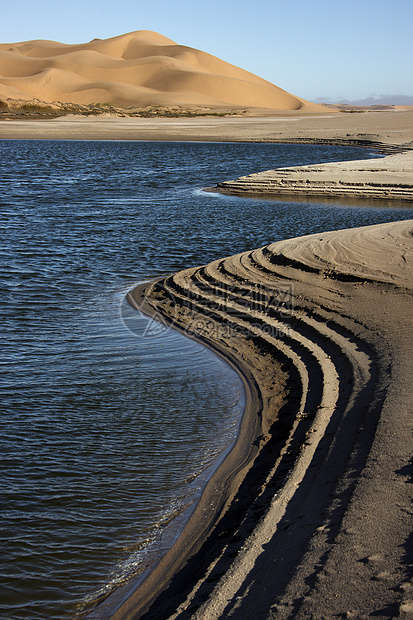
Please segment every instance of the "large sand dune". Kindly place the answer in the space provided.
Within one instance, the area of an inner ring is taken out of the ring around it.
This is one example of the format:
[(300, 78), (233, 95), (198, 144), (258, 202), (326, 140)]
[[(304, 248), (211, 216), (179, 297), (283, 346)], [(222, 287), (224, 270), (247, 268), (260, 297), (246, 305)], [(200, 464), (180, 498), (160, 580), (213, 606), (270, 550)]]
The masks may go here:
[(162, 35), (148, 31), (138, 31), (104, 40), (96, 39), (88, 43), (72, 45), (43, 40), (0, 45), (0, 98), (30, 100), (35, 98), (47, 102), (57, 101), (76, 104), (108, 103), (124, 107), (136, 105), (159, 105), (256, 107), (273, 109), (317, 111), (323, 108), (292, 95), (267, 81), (255, 75), (199, 50), (177, 44)]

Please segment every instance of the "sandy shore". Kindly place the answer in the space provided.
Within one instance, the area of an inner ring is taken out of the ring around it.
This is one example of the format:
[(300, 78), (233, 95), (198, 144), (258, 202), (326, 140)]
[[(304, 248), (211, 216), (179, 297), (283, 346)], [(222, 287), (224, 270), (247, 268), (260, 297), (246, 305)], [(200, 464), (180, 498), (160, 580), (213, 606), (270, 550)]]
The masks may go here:
[(95, 117), (68, 116), (49, 120), (0, 120), (0, 138), (9, 139), (147, 140), (196, 141), (234, 141), (330, 143), (351, 144), (389, 149), (400, 148), (413, 148), (413, 108), (402, 110), (387, 110), (379, 111), (369, 110), (357, 113), (340, 113), (327, 111), (321, 114), (314, 113), (282, 112), (251, 110), (247, 117), (216, 117), (172, 118), (121, 118), (108, 115)]
[[(88, 616), (92, 619), (245, 619), (408, 617), (413, 615), (411, 484), (411, 427), (413, 250), (412, 241), (413, 221), (321, 234), (283, 242), (170, 276), (149, 289), (135, 289), (130, 300), (147, 311), (173, 320), (175, 326), (215, 349), (239, 370), (247, 388), (247, 405), (237, 444), (211, 480), (179, 540), (143, 582), (131, 580)], [(172, 119), (66, 117), (52, 120), (0, 122), (1, 139), (73, 139), (258, 141), (356, 144), (375, 147), (392, 154), (413, 146), (413, 110), (353, 113), (299, 114), (291, 112), (244, 117), (207, 117)], [(365, 160), (354, 169), (354, 162), (330, 166), (333, 180), (356, 173), (364, 184), (371, 173), (383, 185), (387, 172), (382, 168), (370, 173), (372, 160)], [(401, 182), (411, 185), (411, 162), (396, 155), (373, 163), (403, 172)], [(170, 292), (177, 303), (170, 306)]]
[(177, 543), (138, 589), (132, 581), (93, 613), (90, 618), (201, 619), (233, 618), (242, 619), (410, 617), (413, 612), (413, 584), (411, 580), (412, 482), (411, 446), (413, 301), (413, 220), (321, 234), (287, 240), (172, 275), (131, 293), (130, 302), (150, 313), (159, 313), (178, 328), (210, 345), (237, 367), (247, 386), (247, 406), (238, 440), (228, 458), (209, 483), (196, 510)]

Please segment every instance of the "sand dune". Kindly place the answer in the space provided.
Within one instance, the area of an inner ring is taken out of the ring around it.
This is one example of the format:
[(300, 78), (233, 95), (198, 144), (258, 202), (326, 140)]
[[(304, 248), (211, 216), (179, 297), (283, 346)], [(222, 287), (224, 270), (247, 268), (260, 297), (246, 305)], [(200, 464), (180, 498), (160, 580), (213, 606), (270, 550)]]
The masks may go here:
[(43, 101), (85, 104), (106, 103), (126, 107), (136, 105), (171, 105), (255, 107), (286, 110), (316, 111), (324, 109), (293, 95), (255, 75), (199, 50), (177, 44), (162, 35), (147, 31), (138, 31), (104, 40), (96, 39), (88, 43), (73, 45), (41, 40), (0, 45), (0, 98), (29, 100), (35, 98)]

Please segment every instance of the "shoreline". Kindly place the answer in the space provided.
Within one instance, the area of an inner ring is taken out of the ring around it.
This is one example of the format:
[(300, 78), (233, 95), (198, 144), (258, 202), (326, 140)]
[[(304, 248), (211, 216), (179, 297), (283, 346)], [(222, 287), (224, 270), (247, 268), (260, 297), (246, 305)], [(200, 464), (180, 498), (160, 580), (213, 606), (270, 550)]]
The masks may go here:
[(348, 146), (372, 149), (385, 155), (385, 159), (373, 159), (276, 169), (255, 173), (233, 180), (224, 180), (205, 190), (234, 195), (276, 199), (281, 198), (305, 200), (343, 198), (349, 200), (385, 201), (409, 207), (413, 200), (413, 108), (401, 110), (367, 110), (355, 113), (334, 111), (325, 113), (285, 112), (276, 115), (175, 118), (127, 118), (104, 115), (93, 118), (69, 115), (65, 117), (46, 120), (0, 120), (0, 139), (49, 140), (110, 140), (123, 141), (228, 142), (301, 144)]
[[(407, 266), (413, 258), (412, 241), (413, 220), (314, 235), (284, 241), (179, 273), (131, 292), (132, 302), (150, 314), (157, 313), (183, 331), (194, 333), (193, 324), (198, 324), (196, 337), (231, 360), (247, 381), (249, 391), (242, 427), (233, 450), (209, 482), (196, 509), (174, 546), (134, 593), (133, 581), (87, 616), (91, 618), (198, 618), (220, 618), (228, 608), (238, 617), (311, 618), (310, 609), (331, 618), (334, 603), (336, 613), (353, 613), (357, 591), (358, 618), (375, 610), (383, 601), (402, 612), (410, 603), (407, 586), (403, 589), (409, 571), (400, 554), (412, 522), (403, 512), (408, 506), (406, 485), (411, 441), (399, 429), (406, 431), (409, 395), (407, 386), (400, 385), (400, 373), (411, 376), (408, 339), (412, 331), (411, 312), (412, 278)], [(390, 480), (384, 468), (372, 475), (382, 452), (403, 472), (404, 480)], [(313, 572), (330, 576), (321, 582), (317, 576), (311, 591), (302, 598), (297, 616), (293, 603)], [(402, 313), (397, 319), (388, 316), (388, 309), (396, 300)], [(361, 537), (360, 516), (372, 500), (375, 511), (367, 512)], [(337, 574), (328, 568), (338, 551), (340, 569)], [(325, 586), (332, 591), (344, 590), (336, 601), (326, 595)], [(380, 527), (387, 532), (387, 540), (371, 534)], [(391, 424), (394, 432), (389, 440), (381, 427)], [(279, 301), (268, 312), (268, 294)], [(284, 283), (293, 282), (293, 300)], [(398, 426), (389, 413), (398, 409)], [(374, 578), (377, 594), (373, 596), (369, 585)], [(284, 580), (294, 567), (295, 580)], [(370, 312), (367, 322), (360, 309)], [(382, 486), (380, 497), (371, 494)], [(352, 558), (358, 544), (357, 561)], [(351, 577), (357, 574), (357, 588)], [(387, 574), (386, 580), (373, 575)], [(381, 510), (383, 524), (376, 516)], [(388, 299), (383, 305), (383, 291)]]
[(254, 116), (174, 118), (125, 118), (106, 115), (95, 117), (68, 116), (49, 120), (0, 120), (0, 138), (5, 139), (96, 140), (189, 141), (230, 141), (349, 145), (378, 149), (383, 152), (390, 153), (413, 148), (413, 108), (394, 110), (369, 110), (353, 113), (327, 110), (323, 113), (289, 112), (275, 112)]
[(240, 116), (173, 118), (127, 118), (104, 114), (93, 118), (73, 115), (45, 120), (0, 120), (0, 139), (47, 140), (105, 140), (126, 141), (225, 142), (303, 144), (346, 146), (372, 149), (386, 156), (384, 160), (365, 160), (276, 169), (252, 174), (233, 180), (223, 180), (207, 190), (235, 195), (276, 199), (284, 197), (294, 200), (343, 198), (349, 200), (384, 201), (409, 206), (413, 199), (413, 107), (407, 109), (347, 111), (304, 112), (290, 111), (261, 111), (261, 115)]
[[(214, 468), (212, 475), (207, 481), (198, 501), (175, 542), (149, 569), (133, 577), (124, 585), (117, 588), (85, 616), (91, 620), (140, 617), (147, 612), (158, 595), (159, 584), (164, 584), (170, 576), (185, 571), (179, 578), (179, 591), (185, 590), (186, 582), (190, 583), (191, 575), (195, 567), (198, 572), (201, 564), (203, 565), (207, 556), (211, 560), (211, 549), (205, 550), (216, 536), (215, 529), (218, 524), (222, 532), (231, 525), (231, 516), (226, 514), (239, 488), (259, 454), (265, 416), (268, 416), (268, 407), (263, 406), (263, 399), (256, 372), (231, 344), (228, 348), (226, 343), (230, 338), (212, 340), (205, 334), (198, 333), (177, 321), (172, 307), (172, 314), (164, 313), (152, 299), (153, 290), (163, 278), (155, 281), (140, 284), (127, 294), (127, 299), (131, 305), (151, 318), (158, 319), (210, 349), (236, 371), (242, 382), (245, 393), (245, 406), (235, 441), (219, 466)], [(287, 381), (287, 373), (278, 368), (280, 380), (274, 391), (276, 400), (285, 401), (282, 378)], [(134, 597), (139, 589), (139, 610), (136, 611)], [(189, 569), (184, 566), (190, 556), (192, 565)], [(244, 510), (248, 509), (249, 501), (243, 498)], [(220, 326), (217, 322), (216, 331), (222, 333)], [(168, 305), (171, 293), (166, 292)], [(173, 593), (169, 603), (175, 598)], [(164, 291), (162, 283), (160, 289)]]

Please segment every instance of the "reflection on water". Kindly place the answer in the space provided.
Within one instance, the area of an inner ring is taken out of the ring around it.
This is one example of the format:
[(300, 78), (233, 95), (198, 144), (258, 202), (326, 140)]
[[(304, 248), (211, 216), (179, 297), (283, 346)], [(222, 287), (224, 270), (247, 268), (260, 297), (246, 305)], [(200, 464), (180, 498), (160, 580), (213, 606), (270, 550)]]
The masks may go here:
[(360, 150), (306, 145), (29, 141), (1, 141), (0, 216), (3, 258), (0, 270), (2, 356), (1, 481), (3, 488), (0, 580), (2, 607), (0, 617), (8, 620), (73, 618), (75, 609), (141, 566), (151, 542), (158, 548), (169, 541), (161, 536), (165, 525), (192, 503), (210, 466), (232, 443), (243, 407), (243, 392), (239, 378), (215, 355), (175, 332), (159, 328), (123, 304), (124, 296), (136, 281), (151, 278), (288, 237), (410, 217), (410, 210), (383, 208), (333, 208), (329, 205), (233, 198), (200, 191), (216, 182), (272, 167), (361, 158), (367, 153)]

